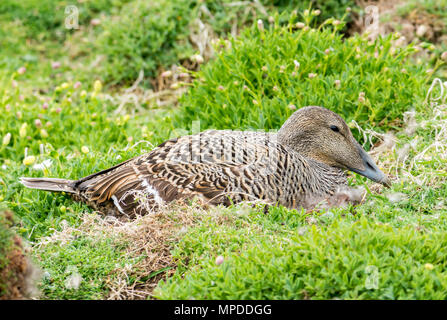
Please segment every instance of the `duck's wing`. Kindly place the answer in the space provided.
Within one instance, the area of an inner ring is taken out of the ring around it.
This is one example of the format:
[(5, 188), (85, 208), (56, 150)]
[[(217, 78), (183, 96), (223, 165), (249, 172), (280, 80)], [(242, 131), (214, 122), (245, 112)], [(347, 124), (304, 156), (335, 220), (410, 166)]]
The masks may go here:
[(256, 133), (250, 134), (227, 131), (209, 131), (198, 135), (183, 137), (166, 141), (149, 153), (130, 160), (104, 171), (100, 172), (77, 181), (74, 186), (83, 200), (98, 207), (105, 206), (127, 215), (144, 214), (157, 208), (168, 202), (179, 199), (187, 199), (197, 196), (211, 204), (229, 204), (233, 201), (252, 200), (265, 197), (267, 192), (264, 188), (265, 182), (259, 180), (268, 178), (268, 172), (273, 173), (275, 168), (270, 167), (276, 163), (271, 157), (276, 155), (270, 155), (271, 151), (265, 135)]

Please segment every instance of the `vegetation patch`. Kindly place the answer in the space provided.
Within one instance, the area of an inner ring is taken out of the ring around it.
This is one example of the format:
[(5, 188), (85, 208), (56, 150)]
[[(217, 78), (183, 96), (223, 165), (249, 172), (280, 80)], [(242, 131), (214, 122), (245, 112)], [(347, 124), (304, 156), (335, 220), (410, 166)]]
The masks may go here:
[[(305, 223), (299, 223), (297, 228), (292, 227), (290, 223), (296, 224), (296, 218), (285, 222), (282, 229), (275, 232), (263, 231), (263, 226), (275, 223), (275, 214), (268, 218), (252, 218), (245, 228), (232, 226), (212, 232), (206, 232), (207, 228), (215, 231), (216, 225), (205, 225), (183, 241), (177, 252), (183, 257), (198, 256), (203, 255), (185, 274), (177, 275), (160, 285), (157, 296), (162, 299), (368, 299), (445, 299), (447, 292), (444, 288), (447, 281), (443, 248), (445, 239), (441, 232), (430, 234), (422, 234), (412, 227), (401, 227), (398, 233), (390, 226), (368, 222), (367, 218), (358, 216), (347, 222), (347, 218), (338, 215), (325, 225), (322, 220), (317, 226), (309, 226)], [(224, 262), (218, 266), (216, 259), (218, 253), (224, 257)]]
[(39, 272), (28, 257), (25, 251), (22, 239), (16, 235), (13, 229), (14, 219), (13, 214), (9, 211), (4, 211), (0, 213), (0, 300), (20, 299), (36, 297), (40, 294), (35, 286), (39, 276)]
[(197, 79), (188, 92), (180, 101), (181, 106), (174, 118), (174, 126), (178, 128), (191, 128), (193, 121), (200, 121), (200, 131), (208, 128), (225, 129), (278, 129), (287, 118), (298, 108), (309, 105), (317, 105), (326, 107), (338, 113), (348, 122), (355, 119), (361, 126), (380, 127), (382, 131), (397, 127), (402, 124), (402, 114), (412, 108), (420, 110), (424, 96), (424, 88), (432, 73), (425, 73), (423, 65), (414, 64), (410, 58), (416, 50), (411, 46), (400, 46), (393, 34), (370, 42), (366, 36), (354, 36), (345, 40), (336, 30), (345, 23), (329, 19), (326, 23), (334, 24), (334, 30), (321, 26), (317, 29), (310, 28), (309, 24), (313, 17), (310, 13), (306, 18), (306, 24), (296, 26), (294, 15), (286, 28), (271, 24), (267, 30), (256, 26), (246, 30), (241, 36), (228, 42), (220, 42), (223, 48), (214, 60), (205, 66), (197, 75)]

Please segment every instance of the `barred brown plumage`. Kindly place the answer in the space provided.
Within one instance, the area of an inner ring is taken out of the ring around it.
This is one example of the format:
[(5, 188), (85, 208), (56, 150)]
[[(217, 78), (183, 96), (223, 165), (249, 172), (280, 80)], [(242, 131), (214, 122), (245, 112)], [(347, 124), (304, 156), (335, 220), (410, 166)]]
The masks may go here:
[(212, 130), (193, 135), (180, 137), (166, 141), (148, 153), (126, 161), (111, 168), (91, 175), (76, 181), (46, 178), (22, 178), (21, 182), (27, 187), (52, 191), (62, 191), (70, 193), (77, 200), (82, 201), (107, 214), (123, 214), (131, 216), (137, 214), (147, 214), (174, 200), (183, 200), (197, 197), (212, 205), (237, 203), (242, 201), (261, 200), (269, 204), (278, 204), (291, 208), (312, 208), (319, 202), (333, 195), (339, 187), (347, 184), (343, 169), (351, 170), (388, 186), (389, 180), (377, 167), (368, 155), (355, 140), (343, 119), (332, 111), (321, 107), (312, 106), (299, 109), (286, 121), (277, 134), (251, 131)]

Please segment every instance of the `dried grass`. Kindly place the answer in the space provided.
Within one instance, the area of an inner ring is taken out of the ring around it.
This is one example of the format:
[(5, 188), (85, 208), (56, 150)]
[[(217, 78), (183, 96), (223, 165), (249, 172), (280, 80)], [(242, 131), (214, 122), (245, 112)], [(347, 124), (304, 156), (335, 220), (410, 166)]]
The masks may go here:
[[(126, 254), (132, 257), (144, 257), (132, 266), (126, 266), (121, 269), (116, 269), (113, 276), (109, 277), (108, 284), (110, 291), (109, 299), (143, 299), (149, 297), (152, 291), (160, 279), (164, 276), (172, 274), (175, 268), (175, 264), (171, 256), (172, 243), (177, 240), (181, 234), (181, 230), (193, 224), (194, 220), (194, 215), (191, 211), (183, 210), (177, 208), (168, 212), (163, 210), (157, 213), (138, 217), (134, 220), (129, 222), (121, 222), (115, 221), (113, 227), (113, 232), (118, 234), (121, 239), (125, 239), (128, 245)], [(131, 275), (136, 280), (131, 283), (128, 281)]]
[(116, 300), (129, 299), (146, 299), (151, 297), (153, 290), (161, 279), (171, 275), (175, 272), (176, 264), (171, 254), (173, 246), (189, 228), (193, 226), (204, 217), (208, 216), (220, 223), (232, 223), (227, 215), (220, 215), (221, 207), (213, 207), (207, 210), (196, 201), (189, 205), (174, 203), (163, 208), (156, 213), (124, 220), (111, 216), (103, 216), (96, 213), (83, 215), (80, 227), (73, 227), (65, 223), (61, 224), (62, 230), (56, 231), (50, 236), (42, 239), (35, 247), (45, 246), (55, 242), (63, 246), (80, 236), (99, 241), (106, 239), (111, 239), (118, 245), (124, 245), (125, 249), (124, 256), (136, 262), (116, 269), (111, 273), (106, 281), (106, 285), (109, 290), (108, 299)]
[[(427, 97), (424, 103), (426, 107), (431, 109), (431, 119), (423, 119), (413, 110), (404, 113), (404, 127), (400, 133), (390, 133), (383, 134), (370, 130), (363, 130), (354, 121), (353, 123), (364, 136), (364, 141), (368, 142), (372, 145), (373, 138), (379, 139), (371, 150), (370, 154), (374, 159), (394, 181), (408, 181), (419, 186), (428, 185), (438, 185), (445, 182), (446, 178), (435, 169), (423, 165), (427, 162), (442, 160), (447, 160), (447, 146), (445, 142), (447, 141), (447, 104), (445, 104), (447, 97), (441, 80), (436, 78), (427, 93)], [(430, 131), (431, 140), (427, 141), (423, 136), (414, 135), (419, 128)], [(396, 136), (403, 133), (408, 137), (412, 137), (411, 141), (406, 143), (401, 143)], [(431, 96), (438, 84), (440, 93), (438, 97)]]

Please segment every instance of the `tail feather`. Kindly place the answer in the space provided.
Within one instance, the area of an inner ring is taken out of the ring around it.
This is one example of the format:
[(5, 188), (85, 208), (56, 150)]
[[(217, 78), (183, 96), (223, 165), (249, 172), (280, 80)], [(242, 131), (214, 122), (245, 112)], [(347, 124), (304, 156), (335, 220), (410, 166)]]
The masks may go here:
[(56, 178), (29, 178), (23, 177), (19, 179), (23, 185), (29, 188), (50, 191), (61, 192), (76, 193), (72, 186), (74, 182), (73, 180), (60, 179)]

